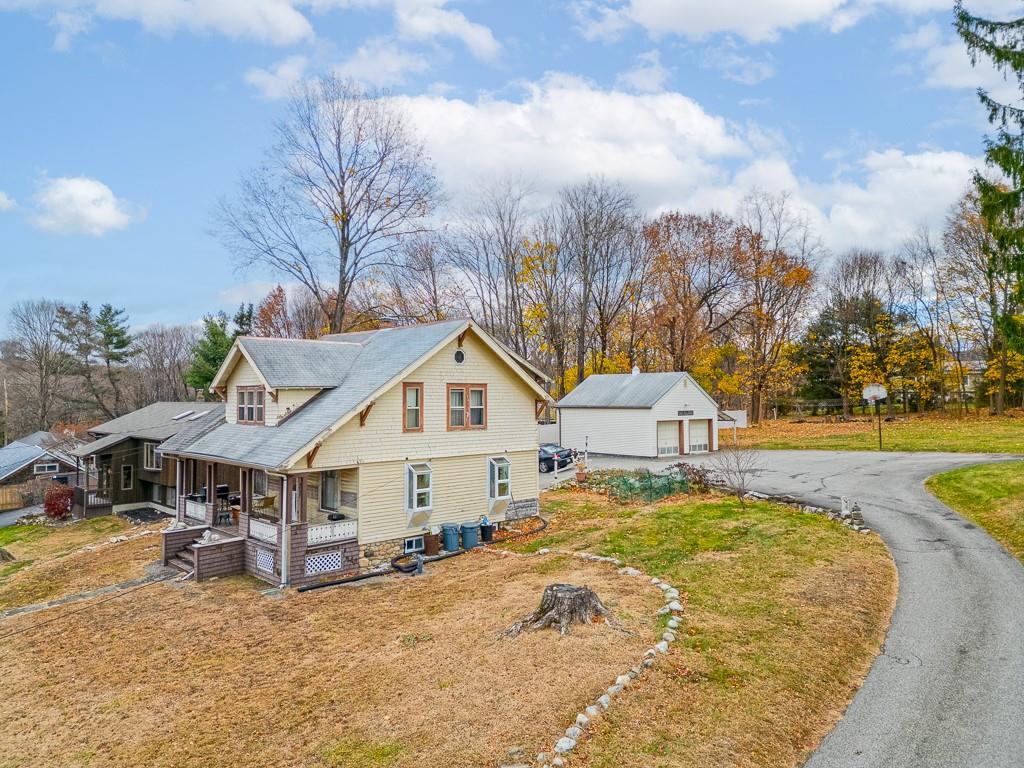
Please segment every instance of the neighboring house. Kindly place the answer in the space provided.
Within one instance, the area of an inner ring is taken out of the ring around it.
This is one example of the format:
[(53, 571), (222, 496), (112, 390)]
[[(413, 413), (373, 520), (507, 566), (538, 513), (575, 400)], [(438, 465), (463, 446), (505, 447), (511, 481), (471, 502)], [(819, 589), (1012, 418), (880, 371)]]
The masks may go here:
[(72, 453), (87, 464), (91, 476), (89, 482), (77, 486), (73, 513), (77, 516), (88, 517), (142, 508), (154, 508), (174, 515), (177, 505), (176, 488), (173, 462), (165, 464), (156, 449), (160, 443), (205, 418), (223, 416), (223, 403), (191, 402), (158, 402), (89, 429), (89, 434), (96, 439), (77, 448)]
[(36, 480), (53, 480), (67, 482), (69, 477), (74, 477), (77, 470), (75, 458), (54, 447), (44, 447), (20, 441), (15, 441), (0, 449), (0, 485), (17, 485)]
[(718, 450), (718, 404), (690, 375), (684, 372), (644, 373), (634, 368), (632, 373), (591, 375), (557, 403), (560, 434), (559, 441), (562, 446), (592, 453), (655, 458)]
[[(396, 556), (424, 549), (424, 535), (443, 523), (474, 523), (486, 516), (492, 523), (538, 513), (537, 411), (548, 402), (546, 376), (466, 319), (333, 335), (315, 341), (242, 337), (236, 340), (210, 387), (226, 400), (225, 418), (199, 423), (161, 445), (165, 465), (176, 464), (179, 520), (188, 527), (164, 532), (164, 561), (194, 572), (196, 579), (245, 572), (272, 583), (297, 585), (344, 576), (386, 563)], [(211, 528), (222, 537), (217, 542), (196, 541)]]

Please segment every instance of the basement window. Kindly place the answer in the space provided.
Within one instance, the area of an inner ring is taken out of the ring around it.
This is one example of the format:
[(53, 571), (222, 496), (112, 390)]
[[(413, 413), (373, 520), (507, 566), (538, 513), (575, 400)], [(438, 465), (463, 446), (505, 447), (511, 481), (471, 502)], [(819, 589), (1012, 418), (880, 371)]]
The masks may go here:
[(417, 536), (404, 539), (404, 554), (411, 554), (421, 552), (425, 549), (424, 540), (424, 536)]

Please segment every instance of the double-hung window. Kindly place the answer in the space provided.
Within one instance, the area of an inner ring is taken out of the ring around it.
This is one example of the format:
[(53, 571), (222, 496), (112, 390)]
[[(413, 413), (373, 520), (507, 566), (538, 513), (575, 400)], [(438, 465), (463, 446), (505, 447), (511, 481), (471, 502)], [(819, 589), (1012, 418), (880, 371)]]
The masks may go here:
[(487, 427), (487, 384), (449, 384), (447, 388), (448, 396), (448, 430), (483, 429)]
[(162, 469), (162, 456), (156, 452), (157, 443), (144, 443), (144, 466), (145, 470), (158, 471)]
[(424, 518), (424, 513), (429, 514), (432, 508), (432, 468), (428, 462), (406, 464), (406, 509), (408, 513), (410, 524), (415, 524)]
[(321, 473), (320, 488), (320, 508), (325, 510), (336, 511), (338, 507), (338, 484), (339, 480), (337, 470), (326, 471)]
[(244, 386), (237, 388), (237, 422), (241, 424), (253, 424), (262, 425), (264, 421), (264, 399), (265, 393), (262, 387)]
[(488, 459), (488, 494), (490, 499), (495, 500), (511, 498), (511, 466), (509, 460), (504, 457), (494, 457)]
[(404, 401), (403, 416), (403, 432), (416, 432), (423, 431), (423, 383), (405, 382), (403, 386), (403, 397)]

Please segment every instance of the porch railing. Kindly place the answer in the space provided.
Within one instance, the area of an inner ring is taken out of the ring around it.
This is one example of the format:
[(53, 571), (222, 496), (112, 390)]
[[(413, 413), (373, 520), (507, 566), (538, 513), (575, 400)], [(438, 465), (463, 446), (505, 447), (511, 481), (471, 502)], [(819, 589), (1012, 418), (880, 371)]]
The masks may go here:
[(311, 545), (343, 539), (353, 538), (357, 537), (357, 522), (353, 520), (348, 520), (319, 525), (309, 525), (307, 535), (307, 543)]
[(204, 502), (193, 500), (185, 500), (185, 516), (197, 520), (205, 521), (206, 517), (206, 505)]
[(276, 525), (262, 520), (249, 518), (249, 536), (266, 542), (276, 544), (278, 541), (278, 529)]

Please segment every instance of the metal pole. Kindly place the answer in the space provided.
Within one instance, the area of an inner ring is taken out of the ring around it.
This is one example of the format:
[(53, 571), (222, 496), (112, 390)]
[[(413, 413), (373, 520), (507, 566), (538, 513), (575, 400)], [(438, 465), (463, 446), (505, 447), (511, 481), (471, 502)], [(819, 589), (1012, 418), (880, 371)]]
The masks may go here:
[(876, 398), (875, 403), (876, 414), (878, 422), (878, 428), (879, 450), (882, 451), (882, 425), (880, 411), (880, 402)]

